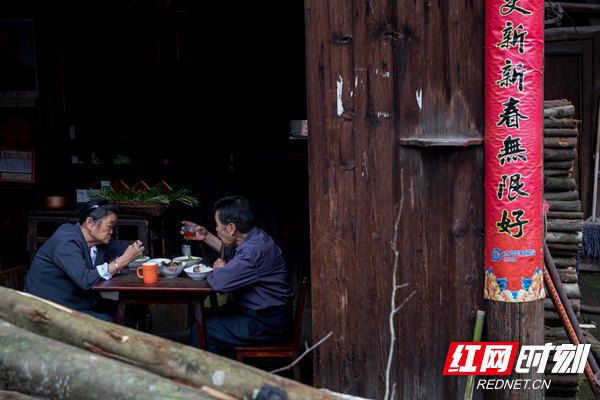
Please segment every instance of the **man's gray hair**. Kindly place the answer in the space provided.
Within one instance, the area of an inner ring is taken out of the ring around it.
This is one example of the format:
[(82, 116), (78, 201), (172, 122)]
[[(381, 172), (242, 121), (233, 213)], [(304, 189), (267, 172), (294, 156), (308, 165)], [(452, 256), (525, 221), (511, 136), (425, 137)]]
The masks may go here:
[(115, 204), (111, 204), (104, 200), (93, 199), (91, 200), (83, 206), (79, 213), (78, 219), (80, 225), (84, 224), (88, 217), (89, 217), (93, 220), (95, 224), (99, 224), (110, 212), (117, 214), (117, 208)]

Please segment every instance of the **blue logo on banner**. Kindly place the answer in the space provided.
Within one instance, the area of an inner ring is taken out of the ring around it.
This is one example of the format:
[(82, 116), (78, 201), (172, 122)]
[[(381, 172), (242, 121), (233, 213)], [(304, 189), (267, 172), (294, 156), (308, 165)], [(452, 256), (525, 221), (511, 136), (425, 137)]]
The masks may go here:
[(501, 260), (502, 258), (502, 253), (499, 249), (495, 248), (492, 251), (491, 257), (493, 262), (496, 262)]

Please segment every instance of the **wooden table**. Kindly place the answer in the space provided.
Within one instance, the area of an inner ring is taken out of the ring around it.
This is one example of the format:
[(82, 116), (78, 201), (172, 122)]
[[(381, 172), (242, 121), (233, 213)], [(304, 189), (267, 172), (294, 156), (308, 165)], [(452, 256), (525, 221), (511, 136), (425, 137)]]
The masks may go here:
[(118, 275), (109, 280), (103, 280), (93, 286), (92, 290), (100, 292), (115, 291), (119, 292), (116, 324), (123, 324), (125, 304), (189, 304), (193, 306), (195, 318), (198, 325), (198, 338), (199, 348), (206, 349), (203, 309), (204, 300), (209, 296), (211, 307), (217, 307), (216, 292), (212, 291), (206, 280), (198, 281), (192, 280), (183, 272), (176, 278), (166, 278), (160, 275), (156, 284), (145, 284), (136, 276), (135, 272), (125, 269)]

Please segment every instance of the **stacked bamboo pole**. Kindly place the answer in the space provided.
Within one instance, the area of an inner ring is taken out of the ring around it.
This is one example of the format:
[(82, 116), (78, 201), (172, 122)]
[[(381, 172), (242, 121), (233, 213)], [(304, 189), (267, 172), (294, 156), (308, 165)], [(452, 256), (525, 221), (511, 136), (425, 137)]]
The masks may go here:
[[(546, 241), (564, 288), (575, 313), (579, 316), (581, 304), (581, 296), (576, 268), (578, 251), (581, 247), (583, 223), (583, 215), (576, 182), (573, 178), (573, 165), (577, 155), (578, 121), (574, 119), (575, 111), (574, 106), (567, 100), (544, 101), (543, 139), (544, 143), (544, 197), (550, 207), (547, 213), (546, 230)], [(578, 390), (578, 375), (551, 375), (547, 373), (551, 370), (551, 364), (546, 373), (546, 379), (552, 379), (551, 387), (545, 392), (549, 395), (564, 397), (574, 397)], [(560, 320), (550, 299), (546, 297), (544, 306), (545, 310), (545, 325), (550, 326), (560, 326)], [(545, 339), (547, 343), (567, 342), (566, 335), (556, 338), (556, 330), (547, 331)]]

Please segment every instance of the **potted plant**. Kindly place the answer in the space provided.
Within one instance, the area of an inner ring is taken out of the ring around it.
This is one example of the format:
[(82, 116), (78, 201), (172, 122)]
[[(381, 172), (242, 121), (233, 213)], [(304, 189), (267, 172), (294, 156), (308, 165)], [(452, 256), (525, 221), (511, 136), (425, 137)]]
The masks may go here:
[(116, 191), (111, 188), (105, 188), (100, 190), (95, 193), (94, 197), (101, 198), (117, 205), (120, 211), (136, 211), (155, 216), (161, 215), (169, 207), (176, 203), (194, 207), (198, 205), (198, 199), (190, 194), (190, 190), (183, 188), (166, 192), (156, 187), (151, 188), (118, 190)]

